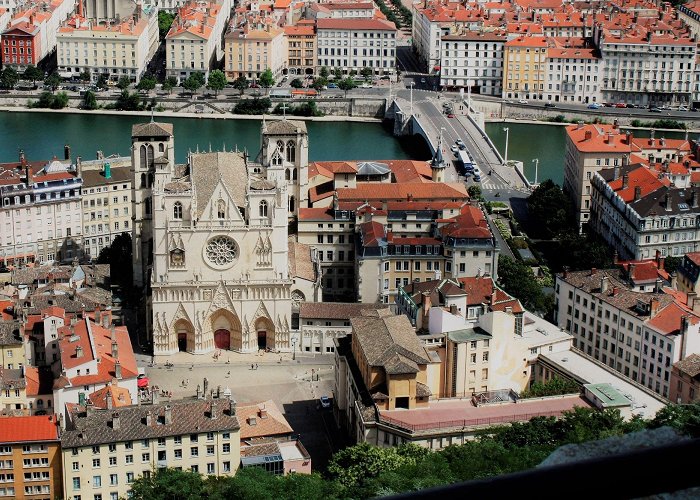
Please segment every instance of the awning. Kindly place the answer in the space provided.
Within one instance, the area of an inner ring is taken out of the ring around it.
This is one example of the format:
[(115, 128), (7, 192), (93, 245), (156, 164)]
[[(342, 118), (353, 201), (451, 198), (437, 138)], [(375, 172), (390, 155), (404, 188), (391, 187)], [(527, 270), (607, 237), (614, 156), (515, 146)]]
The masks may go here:
[(441, 69), (441, 67), (439, 66), (434, 66), (433, 70), (436, 71), (440, 71)]
[(137, 380), (137, 387), (139, 388), (143, 388), (148, 387), (149, 383), (149, 379), (146, 377), (142, 378)]

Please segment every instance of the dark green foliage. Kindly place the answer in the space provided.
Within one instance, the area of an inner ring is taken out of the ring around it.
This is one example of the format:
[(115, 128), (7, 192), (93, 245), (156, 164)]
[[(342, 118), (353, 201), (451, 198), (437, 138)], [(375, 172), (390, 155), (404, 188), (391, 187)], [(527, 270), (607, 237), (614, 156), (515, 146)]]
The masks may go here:
[(20, 77), (16, 70), (10, 67), (5, 67), (0, 74), (0, 84), (3, 88), (8, 89), (12, 89), (20, 81)]
[(363, 67), (361, 71), (360, 72), (361, 76), (366, 80), (370, 80), (374, 73), (373, 69), (368, 67)]
[(155, 89), (157, 81), (154, 77), (148, 75), (144, 75), (139, 82), (135, 88), (140, 91), (148, 92)]
[(172, 90), (177, 84), (178, 82), (176, 77), (170, 76), (165, 79), (165, 80), (162, 85), (162, 89), (166, 91), (170, 94)]
[(237, 103), (233, 111), (236, 114), (259, 115), (267, 112), (272, 103), (268, 97), (264, 98), (244, 99)]
[(682, 257), (668, 256), (664, 258), (664, 268), (668, 273), (672, 273), (677, 271), (681, 264), (683, 259)]
[(42, 79), (44, 75), (43, 71), (42, 71), (33, 65), (30, 65), (25, 68), (23, 75), (24, 80), (31, 80), (33, 84), (38, 80)]
[(60, 92), (55, 95), (47, 91), (41, 93), (38, 101), (30, 102), (29, 107), (34, 108), (40, 108), (61, 109), (67, 107), (69, 100), (68, 95), (64, 92)]
[(95, 94), (93, 91), (88, 90), (85, 93), (83, 101), (81, 105), (82, 109), (93, 110), (97, 109), (98, 106)]
[(258, 82), (261, 87), (266, 88), (271, 87), (275, 85), (275, 80), (272, 73), (271, 69), (267, 68), (260, 76)]
[(559, 252), (559, 256), (564, 260), (571, 270), (584, 270), (594, 268), (607, 268), (612, 267), (613, 263), (612, 254), (610, 249), (604, 241), (597, 235), (589, 231), (579, 234), (572, 231), (570, 232), (562, 233), (559, 238), (560, 247)]
[(533, 223), (529, 230), (530, 234), (534, 237), (548, 239), (556, 236), (562, 231), (572, 227), (573, 222), (573, 208), (570, 200), (552, 180), (548, 179), (539, 185), (527, 199), (527, 203), (529, 218)]
[(348, 91), (353, 89), (357, 87), (357, 86), (353, 78), (349, 77), (346, 78), (341, 80), (337, 82), (339, 89), (343, 90), (344, 91), (346, 96)]
[(322, 91), (324, 87), (328, 85), (328, 79), (324, 77), (319, 77), (314, 80), (313, 84), (313, 88), (318, 91)]
[(210, 74), (207, 83), (207, 88), (214, 90), (216, 95), (218, 95), (218, 92), (224, 89), (227, 83), (227, 79), (224, 72), (220, 70), (213, 70)]
[(482, 191), (480, 186), (473, 184), (468, 187), (467, 191), (468, 195), (472, 198), (479, 199), (482, 197)]
[(52, 92), (58, 89), (59, 85), (60, 87), (61, 79), (57, 72), (54, 72), (48, 76), (44, 81), (44, 84), (50, 87)]
[(673, 404), (665, 407), (658, 412), (650, 424), (650, 428), (656, 428), (664, 426), (670, 426), (682, 433), (695, 438), (700, 437), (700, 404), (689, 404), (685, 405)]
[(140, 110), (144, 108), (141, 102), (141, 98), (137, 92), (131, 93), (127, 90), (123, 90), (115, 103), (114, 108), (118, 110), (133, 111)]
[(204, 74), (197, 72), (192, 74), (182, 83), (182, 87), (186, 90), (193, 94), (199, 90), (205, 83)]
[[(323, 116), (323, 112), (319, 110), (315, 101), (311, 100), (307, 102), (304, 102), (296, 106), (289, 106), (285, 104), (278, 103), (273, 110), (272, 113), (277, 115), (288, 114), (296, 116)], [(282, 106), (286, 106), (285, 110)]]
[(244, 92), (248, 87), (249, 89), (249, 83), (245, 76), (241, 75), (233, 81), (232, 86), (238, 90), (242, 96)]
[(299, 78), (295, 78), (290, 82), (290, 86), (298, 89), (303, 87), (303, 81)]
[(569, 379), (564, 379), (555, 377), (546, 382), (537, 382), (532, 385), (529, 390), (525, 390), (520, 393), (520, 397), (521, 399), (542, 397), (566, 394), (571, 394), (580, 392), (580, 388), (577, 383)]
[(82, 72), (81, 72), (79, 77), (82, 82), (87, 83), (91, 81), (91, 73), (89, 69), (87, 69)]
[(162, 10), (158, 10), (158, 18), (159, 36), (162, 41), (167, 34), (174, 20), (175, 15), (169, 12)]
[(330, 74), (328, 69), (326, 66), (322, 66), (321, 70), (319, 72), (319, 76), (326, 79), (328, 78)]
[(509, 294), (519, 299), (523, 306), (528, 310), (546, 312), (548, 305), (541, 286), (536, 279), (530, 267), (524, 263), (513, 259), (508, 256), (500, 255), (498, 269), (498, 283)]
[(341, 69), (337, 67), (335, 68), (334, 68), (333, 72), (335, 80), (339, 80), (343, 78), (343, 74)]
[(95, 84), (96, 87), (100, 89), (106, 89), (108, 86), (107, 82), (108, 80), (106, 75), (104, 74), (100, 74), (96, 83)]
[(119, 79), (116, 86), (121, 90), (125, 90), (131, 85), (131, 81), (129, 77), (125, 75), (124, 75), (119, 78)]
[(200, 497), (205, 482), (199, 473), (168, 468), (158, 468), (152, 471), (149, 478), (140, 477), (132, 484), (131, 488), (132, 498), (135, 500), (188, 500)]
[(687, 128), (686, 123), (675, 120), (669, 119), (659, 119), (652, 122), (644, 122), (638, 119), (630, 121), (630, 125), (634, 127), (652, 128), (661, 129), (679, 129), (683, 130)]

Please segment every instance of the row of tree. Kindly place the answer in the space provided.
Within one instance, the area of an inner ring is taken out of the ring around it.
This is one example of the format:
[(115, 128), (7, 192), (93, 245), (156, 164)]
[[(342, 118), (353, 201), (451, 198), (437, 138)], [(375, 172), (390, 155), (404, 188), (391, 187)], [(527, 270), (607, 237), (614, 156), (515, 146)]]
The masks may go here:
[(197, 473), (172, 469), (156, 469), (150, 476), (137, 479), (132, 486), (132, 498), (141, 500), (228, 499), (242, 498), (259, 500), (306, 499), (326, 500), (377, 497), (504, 474), (533, 468), (560, 446), (571, 443), (581, 443), (629, 433), (634, 431), (668, 425), (689, 436), (700, 437), (700, 405), (670, 405), (660, 411), (652, 421), (644, 421), (639, 417), (626, 422), (617, 410), (597, 410), (589, 408), (577, 408), (558, 419), (551, 417), (537, 417), (527, 422), (488, 429), (472, 441), (435, 452), (413, 445), (385, 448), (362, 444), (344, 449), (335, 454), (331, 460), (325, 477), (319, 474), (274, 476), (256, 467), (242, 469), (233, 477), (203, 477)]

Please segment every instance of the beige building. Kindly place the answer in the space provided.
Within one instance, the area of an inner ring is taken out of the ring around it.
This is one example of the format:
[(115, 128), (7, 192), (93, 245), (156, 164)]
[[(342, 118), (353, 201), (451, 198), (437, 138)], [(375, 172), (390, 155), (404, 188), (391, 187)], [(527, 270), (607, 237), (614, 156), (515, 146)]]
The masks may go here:
[(284, 29), (287, 51), (287, 55), (285, 67), (289, 75), (300, 75), (315, 74), (317, 65), (316, 49), (316, 33), (314, 24), (299, 24), (292, 26), (286, 26)]
[(241, 76), (253, 81), (259, 80), (261, 74), (269, 68), (276, 80), (282, 75), (282, 71), (285, 66), (285, 30), (268, 26), (263, 29), (250, 29), (246, 26), (230, 30), (224, 37), (224, 49), (226, 57), (226, 76), (231, 82)]
[(25, 348), (22, 334), (19, 323), (15, 321), (4, 320), (0, 322), (0, 368), (9, 369), (14, 369), (26, 365)]
[(543, 100), (547, 57), (547, 39), (543, 36), (525, 36), (506, 41), (503, 59), (503, 93), (506, 98)]
[(16, 412), (29, 415), (29, 403), (27, 397), (27, 391), (26, 382), (22, 369), (10, 369), (0, 368), (0, 412), (6, 412), (13, 414)]
[(297, 347), (300, 353), (327, 354), (335, 352), (335, 339), (344, 337), (351, 333), (350, 318), (361, 315), (361, 311), (378, 308), (373, 304), (366, 304), (331, 302), (326, 303), (318, 302), (308, 302), (300, 305), (299, 322), (300, 337)]
[(108, 247), (117, 235), (131, 232), (132, 202), (132, 180), (129, 162), (130, 158), (115, 159), (124, 166), (113, 166), (111, 159), (79, 163), (79, 174), (83, 180), (82, 190), (84, 249), (85, 255), (95, 260), (103, 248)]
[(78, 77), (84, 71), (91, 71), (91, 80), (96, 81), (102, 74), (112, 81), (116, 81), (123, 76), (127, 76), (133, 81), (138, 81), (145, 71), (148, 63), (155, 54), (158, 46), (158, 30), (157, 9), (147, 6), (143, 11), (139, 5), (130, 17), (123, 17), (116, 23), (112, 20), (102, 22), (75, 14), (60, 27), (57, 34), (57, 51), (58, 69), (60, 76), (67, 78)]
[(61, 437), (63, 465), (63, 497), (67, 500), (79, 500), (87, 496), (113, 500), (127, 497), (131, 484), (138, 477), (149, 476), (156, 467), (176, 467), (205, 475), (234, 476), (240, 462), (240, 427), (236, 412), (236, 402), (230, 399), (199, 399), (175, 401), (167, 404), (144, 405), (98, 410), (88, 407), (74, 407), (66, 419), (66, 428)]

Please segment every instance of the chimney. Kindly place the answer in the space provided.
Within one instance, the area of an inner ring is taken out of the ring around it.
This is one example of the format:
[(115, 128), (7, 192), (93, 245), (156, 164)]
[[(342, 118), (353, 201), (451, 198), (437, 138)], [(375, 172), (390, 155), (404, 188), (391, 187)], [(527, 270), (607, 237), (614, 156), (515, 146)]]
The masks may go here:
[(117, 360), (115, 363), (115, 377), (118, 379), (122, 379), (122, 370), (120, 361)]
[(628, 173), (624, 173), (622, 177), (622, 189), (627, 189), (628, 187), (629, 181), (629, 177)]
[(568, 270), (569, 270), (568, 266), (563, 266), (562, 271), (562, 277), (563, 279), (567, 279), (568, 277)]
[(19, 152), (19, 162), (22, 166), (26, 165), (26, 160), (25, 153), (23, 149), (20, 149)]
[(698, 200), (697, 191), (696, 189), (692, 189), (691, 194), (691, 205), (693, 208), (697, 208), (698, 206)]
[(619, 178), (620, 174), (620, 166), (617, 164), (614, 165), (613, 176), (613, 180), (617, 180)]
[(454, 315), (456, 315), (458, 314), (458, 310), (457, 305), (453, 304), (451, 305), (450, 306), (450, 313)]
[(656, 298), (652, 298), (649, 303), (650, 315), (650, 317), (653, 317), (658, 311), (660, 305), (660, 301)]
[(209, 383), (207, 379), (208, 378), (204, 378), (203, 383), (203, 395), (206, 399), (208, 392), (208, 387)]
[(586, 130), (584, 136), (584, 140), (591, 140), (592, 138), (592, 131), (588, 130)]
[(210, 419), (214, 420), (218, 418), (218, 410), (216, 401), (212, 400), (210, 404)]
[(70, 160), (71, 158), (71, 150), (70, 145), (66, 144), (64, 146), (64, 159), (66, 160)]
[(112, 426), (113, 430), (120, 430), (120, 417), (118, 412), (114, 412), (113, 414), (112, 412)]
[(629, 145), (632, 143), (633, 137), (633, 132), (631, 131), (627, 131), (626, 136), (626, 144)]
[(609, 279), (608, 276), (603, 276), (600, 281), (600, 292), (602, 293), (606, 293), (608, 288)]
[(257, 424), (257, 420), (255, 416), (249, 416), (248, 419), (248, 424), (251, 426), (256, 426)]
[(613, 122), (613, 129), (616, 130), (619, 128), (619, 124), (618, 119), (615, 118)]
[(146, 424), (147, 426), (151, 426), (152, 424), (152, 413), (149, 409), (146, 414)]
[(675, 290), (677, 290), (677, 274), (678, 273), (674, 272), (670, 274), (670, 286)]
[(164, 411), (164, 421), (166, 425), (168, 425), (172, 424), (173, 420), (172, 419), (172, 406), (170, 405), (166, 405)]
[(75, 354), (76, 358), (82, 358), (84, 353), (83, 354), (83, 350), (82, 346), (78, 345), (76, 348)]
[(259, 417), (262, 419), (267, 419), (268, 417), (267, 411), (264, 405), (260, 408), (259, 409)]
[(613, 287), (612, 291), (612, 295), (613, 297), (617, 295), (619, 292), (619, 287)]
[(112, 356), (115, 360), (118, 359), (119, 355), (118, 348), (118, 344), (116, 341), (112, 341), (111, 346), (111, 352)]
[(605, 134), (604, 142), (607, 144), (610, 144), (611, 140), (611, 135), (612, 134), (609, 133)]
[(155, 390), (152, 390), (151, 393), (151, 404), (153, 405), (158, 404), (159, 400), (159, 391)]
[(670, 195), (667, 191), (666, 194), (664, 196), (664, 202), (665, 210), (667, 211), (671, 211), (672, 209), (670, 197)]
[(229, 415), (232, 416), (236, 416), (237, 404), (235, 400), (229, 398), (228, 402), (229, 408)]
[(700, 301), (698, 301), (697, 293), (695, 292), (687, 292), (687, 302), (686, 304), (688, 308), (692, 309), (694, 308), (696, 303), (700, 302)]
[(635, 186), (634, 189), (634, 201), (641, 199), (641, 186)]
[(663, 283), (661, 278), (657, 277), (656, 281), (655, 282), (655, 293), (661, 293), (662, 289), (662, 283)]
[(100, 309), (98, 305), (95, 309), (94, 314), (94, 322), (99, 325), (101, 323), (102, 319), (101, 309)]
[(113, 408), (113, 404), (111, 388), (106, 393), (106, 406), (108, 410), (111, 410)]

